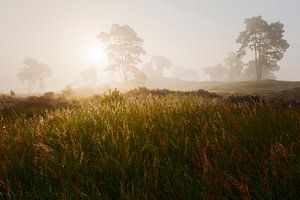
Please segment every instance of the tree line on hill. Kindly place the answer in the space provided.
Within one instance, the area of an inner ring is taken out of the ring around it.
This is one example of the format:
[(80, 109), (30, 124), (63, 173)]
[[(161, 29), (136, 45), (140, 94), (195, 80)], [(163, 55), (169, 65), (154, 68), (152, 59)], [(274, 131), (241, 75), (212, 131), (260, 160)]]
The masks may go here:
[[(245, 19), (245, 30), (241, 32), (236, 42), (240, 44), (240, 48), (235, 52), (229, 53), (222, 63), (215, 66), (206, 67), (202, 70), (209, 76), (212, 81), (230, 81), (251, 80), (276, 79), (274, 72), (279, 70), (278, 61), (281, 60), (289, 45), (283, 37), (284, 30), (283, 29), (284, 25), (280, 22), (268, 23), (260, 16)], [(109, 32), (102, 32), (96, 37), (106, 45), (106, 52), (108, 59), (108, 64), (104, 71), (110, 71), (118, 74), (121, 80), (126, 83), (130, 80), (135, 81), (137, 85), (142, 85), (146, 82), (148, 77), (163, 77), (164, 69), (169, 69), (172, 65), (171, 61), (164, 56), (155, 55), (151, 57), (150, 61), (146, 62), (143, 66), (139, 67), (142, 62), (141, 57), (146, 53), (143, 47), (143, 40), (137, 34), (131, 26), (123, 25), (113, 24)], [(32, 58), (25, 59), (18, 75), (22, 82), (27, 81), (28, 85), (28, 92), (32, 91), (37, 86), (42, 90), (44, 87), (44, 80), (52, 75), (51, 68), (44, 63)], [(95, 85), (98, 78), (97, 69), (90, 68), (81, 72), (82, 80), (90, 85)], [(243, 61), (246, 55), (255, 57), (247, 62)], [(196, 74), (196, 71), (186, 71), (187, 74)], [(176, 71), (185, 72), (183, 68), (178, 68)]]
[[(213, 67), (207, 67), (203, 70), (210, 76), (211, 80), (220, 81), (228, 81), (251, 80), (276, 79), (274, 72), (280, 69), (278, 63), (283, 57), (289, 46), (288, 42), (283, 37), (284, 30), (283, 29), (284, 25), (279, 22), (269, 23), (260, 16), (249, 18), (245, 18), (245, 30), (241, 32), (236, 42), (241, 45), (236, 53), (230, 53), (224, 61), (224, 64), (219, 64)], [(250, 54), (254, 54), (254, 58), (246, 63), (241, 60), (246, 54)]]
[(276, 64), (277, 65), (264, 65), (262, 69), (262, 78), (258, 79), (257, 76), (256, 64), (255, 60), (251, 60), (246, 63), (234, 52), (229, 52), (227, 56), (224, 60), (223, 63), (217, 64), (216, 66), (212, 66), (203, 68), (203, 71), (209, 76), (210, 80), (215, 81), (239, 81), (252, 80), (272, 79), (276, 79), (274, 72), (279, 70), (280, 66)]

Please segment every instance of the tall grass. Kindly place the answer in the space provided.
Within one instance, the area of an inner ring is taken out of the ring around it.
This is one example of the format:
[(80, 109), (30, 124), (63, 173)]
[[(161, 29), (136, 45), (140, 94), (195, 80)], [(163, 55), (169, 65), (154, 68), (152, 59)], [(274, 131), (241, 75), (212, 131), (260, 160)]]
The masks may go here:
[(42, 115), (38, 113), (32, 117), (0, 118), (0, 198), (5, 199), (300, 199), (300, 109), (296, 107), (279, 108), (270, 102), (250, 102), (232, 103), (220, 98), (210, 98), (193, 95), (179, 95), (173, 94), (162, 97), (149, 94), (138, 96), (124, 96), (118, 92), (107, 96), (82, 100), (79, 106), (52, 111)]

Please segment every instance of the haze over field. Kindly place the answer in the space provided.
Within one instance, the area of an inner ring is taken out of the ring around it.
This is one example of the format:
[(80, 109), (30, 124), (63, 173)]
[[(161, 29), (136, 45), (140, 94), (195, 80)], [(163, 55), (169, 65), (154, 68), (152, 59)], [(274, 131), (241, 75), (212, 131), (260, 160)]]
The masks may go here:
[(115, 0), (0, 0), (0, 199), (120, 199), (129, 200), (180, 199), (185, 200), (204, 199), (280, 199), (300, 199), (300, 37), (300, 0)]
[[(238, 46), (235, 42), (240, 32), (244, 29), (244, 18), (261, 15), (267, 22), (274, 22), (279, 21), (284, 24), (284, 37), (290, 45), (282, 60), (278, 63), (281, 68), (276, 74), (277, 78), (283, 80), (300, 80), (299, 62), (300, 39), (299, 12), (300, 2), (296, 0), (247, 0), (213, 1), (193, 0), (186, 1), (180, 0), (131, 0), (125, 1), (109, 0), (53, 0), (49, 1), (43, 0), (0, 0), (0, 24), (1, 28), (0, 43), (0, 92), (7, 92), (11, 90), (22, 92), (26, 91), (27, 87), (21, 83), (17, 75), (23, 65), (23, 61), (28, 57), (35, 58), (51, 67), (53, 75), (46, 80), (45, 90), (59, 90), (67, 84), (76, 83), (80, 78), (81, 72), (93, 66), (99, 71), (98, 83), (110, 82), (118, 78), (103, 70), (107, 62), (107, 58), (103, 52), (105, 47), (96, 36), (103, 31), (108, 32), (113, 24), (130, 25), (144, 41), (143, 47), (147, 53), (141, 57), (143, 62), (137, 67), (142, 66), (149, 61), (152, 55), (163, 55), (171, 61), (173, 67), (166, 72), (164, 76), (171, 76), (188, 80), (203, 81), (209, 80), (208, 76), (204, 74), (203, 69), (208, 66), (214, 66), (223, 61), (228, 52), (237, 52)], [(198, 73), (196, 77), (194, 72)]]

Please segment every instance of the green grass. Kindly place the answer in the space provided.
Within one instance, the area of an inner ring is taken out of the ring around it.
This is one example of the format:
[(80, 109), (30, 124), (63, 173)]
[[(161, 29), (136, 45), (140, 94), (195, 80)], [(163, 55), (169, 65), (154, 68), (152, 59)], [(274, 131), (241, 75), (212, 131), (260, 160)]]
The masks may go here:
[(298, 88), (294, 88), (289, 90), (285, 90), (277, 92), (269, 93), (267, 94), (263, 94), (266, 96), (270, 96), (282, 98), (289, 99), (294, 99), (300, 101), (300, 87), (296, 87)]
[[(272, 80), (250, 81), (225, 82), (219, 81), (186, 81), (174, 78), (168, 78), (165, 77), (161, 78), (149, 78), (146, 82), (144, 86), (148, 88), (155, 89), (167, 89), (185, 91), (197, 90), (200, 88), (207, 90), (214, 93), (225, 95), (260, 95), (272, 97), (276, 97), (292, 99), (300, 101), (300, 94), (299, 90), (300, 86), (300, 81), (284, 81)], [(125, 84), (121, 82), (117, 82), (107, 86), (93, 89), (91, 88), (87, 89), (87, 88), (78, 89), (75, 91), (77, 95), (81, 95), (86, 96), (92, 93), (102, 93), (107, 91), (111, 88), (117, 88), (123, 91), (127, 91), (133, 89), (137, 87), (136, 83), (130, 81)]]
[(287, 90), (291, 90), (295, 88), (300, 87), (300, 82), (298, 81), (287, 81), (267, 80), (262, 80), (260, 81), (249, 81), (233, 82), (229, 82), (214, 86), (212, 85), (207, 88), (208, 89), (215, 92), (226, 93), (230, 93), (249, 94), (257, 94), (274, 93), (283, 91)]
[(109, 95), (80, 100), (77, 106), (36, 114), (31, 117), (0, 117), (0, 198), (5, 199), (300, 199), (300, 107), (277, 107), (271, 102), (257, 102), (229, 103), (226, 99), (205, 97), (194, 94), (179, 95), (173, 94), (163, 96), (147, 94), (139, 95), (124, 95), (114, 92)]

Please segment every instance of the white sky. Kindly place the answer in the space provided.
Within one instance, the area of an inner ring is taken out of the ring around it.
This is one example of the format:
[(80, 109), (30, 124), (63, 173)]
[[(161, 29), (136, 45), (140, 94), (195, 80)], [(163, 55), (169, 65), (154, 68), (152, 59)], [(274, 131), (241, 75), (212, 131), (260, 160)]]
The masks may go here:
[[(300, 0), (294, 0), (170, 0), (25, 0), (0, 0), (0, 91), (5, 92), (11, 90), (19, 91), (25, 88), (20, 82), (16, 75), (25, 57), (32, 57), (44, 62), (53, 68), (54, 75), (51, 79), (51, 88), (57, 88), (73, 81), (75, 76), (83, 69), (87, 68), (94, 63), (100, 70), (101, 60), (95, 58), (95, 51), (102, 48), (100, 43), (95, 36), (102, 31), (108, 31), (113, 23), (127, 24), (133, 27), (140, 37), (144, 39), (144, 48), (148, 54), (142, 58), (145, 62), (152, 55), (163, 55), (169, 58), (175, 66), (182, 66), (188, 69), (194, 69), (201, 71), (202, 67), (215, 65), (221, 62), (229, 51), (236, 51), (238, 47), (234, 42), (244, 27), (244, 18), (260, 15), (269, 22), (280, 20), (285, 26), (285, 37), (291, 45), (280, 64), (281, 70), (277, 73), (278, 79), (291, 80), (300, 80), (300, 27), (299, 23), (300, 15)], [(109, 77), (102, 77), (103, 81)]]

